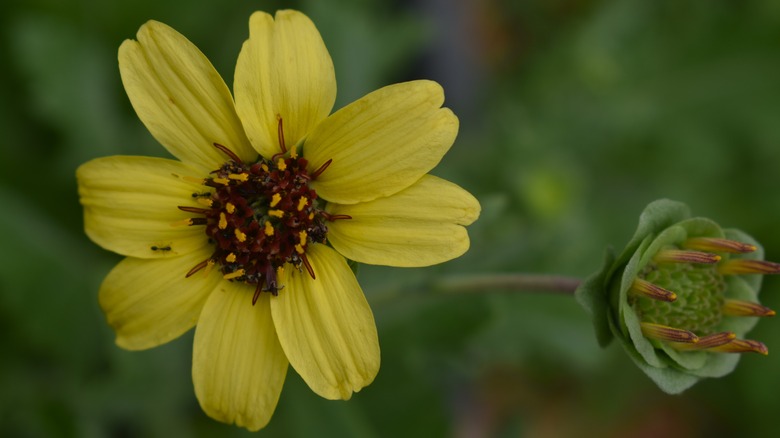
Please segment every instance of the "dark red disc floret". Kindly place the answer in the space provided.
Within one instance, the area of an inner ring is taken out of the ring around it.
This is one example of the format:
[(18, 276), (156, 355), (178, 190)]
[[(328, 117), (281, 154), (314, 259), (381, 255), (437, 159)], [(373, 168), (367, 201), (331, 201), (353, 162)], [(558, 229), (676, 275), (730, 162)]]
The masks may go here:
[(214, 244), (214, 252), (207, 262), (217, 264), (226, 279), (233, 281), (242, 281), (256, 286), (255, 301), (261, 290), (276, 293), (281, 288), (277, 281), (278, 270), (288, 263), (299, 269), (303, 265), (313, 274), (305, 254), (307, 246), (313, 243), (325, 243), (327, 232), (327, 213), (321, 210), (316, 192), (308, 186), (311, 178), (306, 169), (307, 159), (294, 156), (278, 156), (270, 160), (262, 159), (254, 164), (246, 164), (232, 159), (210, 174), (203, 184), (215, 189), (207, 199), (203, 193), (192, 194), (196, 198), (203, 198), (208, 208), (202, 209), (206, 225), (206, 235)]

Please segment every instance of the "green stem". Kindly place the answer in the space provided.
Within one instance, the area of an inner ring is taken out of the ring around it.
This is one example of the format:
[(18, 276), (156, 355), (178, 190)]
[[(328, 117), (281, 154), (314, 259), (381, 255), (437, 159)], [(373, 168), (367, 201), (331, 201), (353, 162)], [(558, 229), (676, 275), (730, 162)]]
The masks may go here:
[(492, 275), (475, 275), (471, 276), (461, 275), (442, 278), (433, 283), (433, 288), (438, 291), (450, 293), (476, 293), (500, 290), (515, 292), (536, 292), (572, 294), (583, 280), (578, 278), (555, 275), (525, 274), (494, 274)]

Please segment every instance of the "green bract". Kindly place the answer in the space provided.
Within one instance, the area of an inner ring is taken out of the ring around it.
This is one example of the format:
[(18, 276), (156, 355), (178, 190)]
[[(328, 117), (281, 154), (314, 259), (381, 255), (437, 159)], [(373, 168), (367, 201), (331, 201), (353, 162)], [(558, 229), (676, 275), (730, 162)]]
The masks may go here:
[[(599, 344), (606, 346), (614, 337), (619, 340), (635, 363), (666, 393), (680, 393), (704, 377), (720, 377), (732, 372), (741, 356), (730, 352), (756, 351), (766, 353), (766, 348), (760, 342), (743, 340), (744, 335), (752, 329), (758, 318), (754, 316), (734, 316), (735, 312), (725, 310), (724, 303), (756, 303), (762, 279), (757, 270), (737, 272), (727, 267), (737, 260), (763, 260), (763, 250), (755, 240), (739, 230), (723, 229), (716, 223), (706, 218), (692, 217), (687, 205), (669, 200), (658, 200), (648, 205), (641, 215), (637, 231), (619, 256), (609, 249), (602, 268), (584, 281), (576, 291), (577, 300), (592, 314)], [(707, 263), (686, 260), (660, 261), (659, 252), (686, 251), (686, 245), (695, 238), (715, 238), (744, 243), (752, 252), (710, 251), (714, 254), (697, 252), (715, 258)], [(687, 344), (642, 332), (647, 323), (692, 333), (694, 339)], [(668, 302), (636, 293), (636, 282), (641, 280), (672, 292), (673, 299)], [(706, 341), (721, 335), (718, 346), (709, 348)], [(738, 349), (748, 343), (753, 349)], [(773, 311), (767, 310), (764, 316), (773, 315)]]

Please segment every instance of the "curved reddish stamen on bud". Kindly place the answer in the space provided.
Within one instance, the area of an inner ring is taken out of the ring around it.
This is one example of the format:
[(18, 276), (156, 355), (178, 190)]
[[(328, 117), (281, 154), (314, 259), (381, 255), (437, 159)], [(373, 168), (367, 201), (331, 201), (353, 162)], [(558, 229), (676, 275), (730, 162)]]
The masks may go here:
[(655, 300), (667, 302), (673, 302), (677, 300), (677, 295), (673, 292), (642, 279), (636, 278), (629, 291), (634, 295), (646, 297)]
[(693, 250), (711, 252), (740, 253), (748, 253), (756, 251), (757, 247), (753, 245), (737, 241), (726, 239), (702, 237), (698, 237), (694, 238), (690, 238), (681, 245), (686, 249)]
[(691, 351), (708, 349), (712, 349), (729, 343), (736, 339), (736, 335), (732, 332), (721, 332), (701, 337), (700, 337), (698, 342), (694, 343), (669, 343), (673, 348), (680, 351)]
[(771, 262), (771, 261), (747, 259), (731, 259), (719, 265), (719, 272), (724, 275), (757, 274), (776, 274), (780, 273), (780, 263)]
[(654, 259), (657, 263), (686, 263), (713, 264), (719, 262), (721, 259), (720, 255), (697, 251), (691, 251), (672, 249), (660, 250), (655, 256)]
[(649, 322), (641, 322), (640, 324), (643, 335), (648, 338), (666, 342), (685, 343), (695, 343), (699, 342), (699, 338), (693, 332), (686, 330)]
[(730, 299), (726, 299), (723, 304), (722, 311), (724, 315), (735, 316), (749, 316), (768, 317), (775, 316), (776, 312), (773, 310), (760, 304), (746, 301)]
[(768, 350), (765, 344), (759, 341), (751, 340), (744, 340), (736, 339), (728, 343), (715, 347), (710, 348), (709, 351), (728, 353), (738, 353), (753, 352), (768, 356)]

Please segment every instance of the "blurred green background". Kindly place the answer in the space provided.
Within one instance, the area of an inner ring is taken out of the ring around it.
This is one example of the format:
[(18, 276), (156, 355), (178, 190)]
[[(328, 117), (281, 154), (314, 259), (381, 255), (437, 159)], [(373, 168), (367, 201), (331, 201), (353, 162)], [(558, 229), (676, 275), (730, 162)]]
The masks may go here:
[[(423, 0), (177, 1), (13, 0), (0, 4), (0, 134), (0, 426), (0, 435), (11, 437), (65, 437), (246, 436), (246, 431), (209, 420), (198, 407), (190, 378), (192, 334), (148, 352), (128, 352), (118, 349), (97, 305), (98, 284), (120, 257), (100, 249), (84, 236), (74, 174), (76, 166), (94, 157), (118, 154), (161, 156), (165, 154), (136, 117), (122, 89), (116, 61), (117, 47), (151, 17), (173, 26), (201, 48), (229, 83), (251, 11), (300, 8), (315, 21), (334, 60), (339, 88), (337, 108), (381, 86), (409, 79), (430, 78), (444, 84), (448, 105), (460, 116), (461, 132), (450, 153), (434, 172), (471, 190), (484, 206), (480, 220), (469, 229), (473, 248), (461, 259), (425, 270), (361, 266), (360, 280), (376, 315), (382, 349), (382, 368), (375, 382), (345, 403), (321, 400), (290, 370), (274, 419), (258, 436), (453, 436), (457, 437), (660, 436), (753, 436), (776, 429), (776, 408), (780, 400), (780, 320), (765, 320), (750, 335), (768, 344), (770, 356), (746, 355), (735, 372), (723, 379), (703, 381), (680, 397), (663, 395), (633, 364), (616, 344), (602, 351), (596, 344), (588, 318), (570, 296), (514, 293), (486, 290), (458, 294), (434, 293), (425, 283), (461, 274), (531, 272), (585, 276), (599, 266), (605, 245), (621, 246), (631, 237), (643, 205), (661, 196), (687, 202), (696, 213), (749, 232), (765, 245), (769, 259), (780, 260), (780, 202), (775, 192), (780, 179), (780, 3), (773, 0), (719, 1), (671, 0)], [(780, 309), (780, 282), (770, 277), (765, 283), (763, 304)]]

